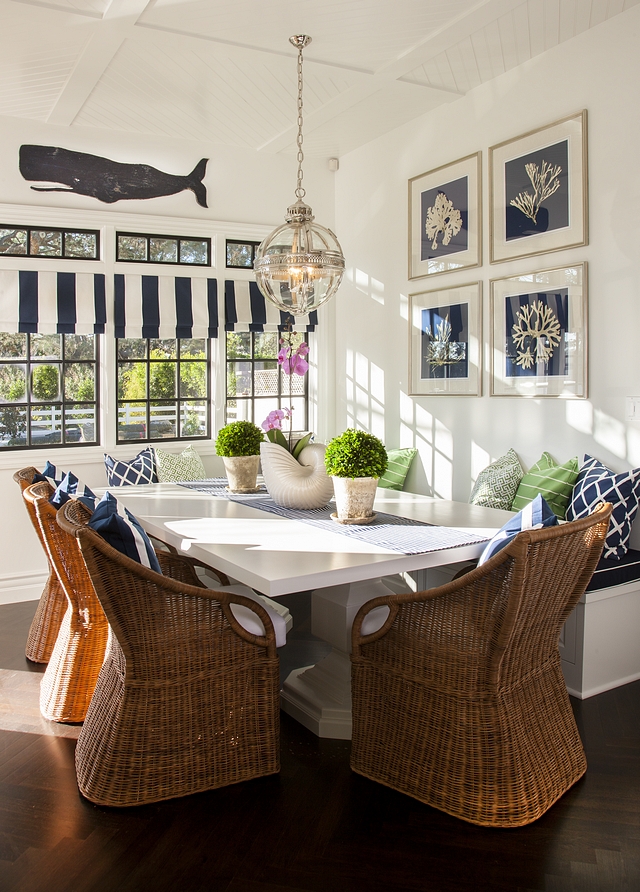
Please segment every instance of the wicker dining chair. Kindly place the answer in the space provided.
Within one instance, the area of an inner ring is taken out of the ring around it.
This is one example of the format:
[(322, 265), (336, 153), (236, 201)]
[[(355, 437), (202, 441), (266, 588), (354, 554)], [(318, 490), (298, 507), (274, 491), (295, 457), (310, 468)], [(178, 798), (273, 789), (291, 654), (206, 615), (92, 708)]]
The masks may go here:
[[(109, 546), (103, 538), (85, 525), (77, 503), (68, 502), (58, 511), (58, 524), (76, 537), (112, 631), (103, 667), (76, 747), (76, 771), (80, 792), (94, 803), (111, 806), (132, 806), (186, 795), (279, 772), (279, 666), (273, 624), (263, 606), (239, 594), (213, 590), (168, 578), (136, 563)], [(231, 610), (232, 603), (247, 607), (259, 616), (266, 633), (262, 636), (251, 635), (238, 623)], [(158, 554), (161, 564), (174, 556)]]
[[(44, 550), (49, 567), (49, 573), (28, 633), (25, 649), (25, 655), (30, 661), (38, 663), (47, 663), (50, 659), (67, 607), (67, 600), (51, 562), (32, 503), (24, 499), (28, 514)], [(39, 473), (35, 467), (29, 466), (15, 472), (12, 479), (19, 485), (23, 494), (25, 489), (33, 483), (35, 475)]]
[(490, 827), (516, 827), (535, 821), (586, 772), (586, 759), (564, 683), (558, 646), (562, 626), (584, 592), (600, 557), (612, 507), (603, 504), (590, 517), (550, 528), (523, 532), (484, 564), (446, 585), (425, 592), (379, 597), (362, 606), (355, 619), (352, 632), (353, 733), (351, 767), (356, 772), (463, 820)]
[[(68, 606), (40, 686), (40, 712), (49, 720), (66, 723), (83, 722), (90, 702), (104, 658), (108, 633), (108, 624), (102, 608), (97, 598), (76, 538), (63, 531), (56, 521), (57, 509), (49, 501), (52, 491), (46, 480), (32, 484), (24, 490), (26, 503), (34, 510), (48, 555), (66, 599)], [(79, 504), (83, 511), (88, 510)]]

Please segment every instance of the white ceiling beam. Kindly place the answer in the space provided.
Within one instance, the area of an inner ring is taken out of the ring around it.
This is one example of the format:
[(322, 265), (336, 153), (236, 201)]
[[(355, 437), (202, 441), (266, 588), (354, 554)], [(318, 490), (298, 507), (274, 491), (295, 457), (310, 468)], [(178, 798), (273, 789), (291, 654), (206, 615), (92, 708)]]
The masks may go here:
[(65, 126), (71, 125), (125, 40), (133, 35), (136, 21), (149, 4), (149, 0), (112, 0), (104, 15), (93, 27), (93, 32), (79, 57), (47, 119), (48, 123)]

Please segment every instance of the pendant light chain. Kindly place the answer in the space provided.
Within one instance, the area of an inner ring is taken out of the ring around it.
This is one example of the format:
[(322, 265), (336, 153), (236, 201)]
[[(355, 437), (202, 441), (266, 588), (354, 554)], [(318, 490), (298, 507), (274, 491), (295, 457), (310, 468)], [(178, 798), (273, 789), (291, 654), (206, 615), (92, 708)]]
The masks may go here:
[(300, 45), (298, 52), (298, 61), (297, 65), (298, 81), (298, 94), (297, 105), (298, 113), (297, 122), (298, 126), (297, 143), (298, 150), (297, 153), (298, 169), (297, 176), (297, 187), (295, 191), (296, 197), (301, 201), (304, 197), (307, 191), (302, 187), (303, 173), (302, 165), (304, 160), (303, 145), (303, 49)]

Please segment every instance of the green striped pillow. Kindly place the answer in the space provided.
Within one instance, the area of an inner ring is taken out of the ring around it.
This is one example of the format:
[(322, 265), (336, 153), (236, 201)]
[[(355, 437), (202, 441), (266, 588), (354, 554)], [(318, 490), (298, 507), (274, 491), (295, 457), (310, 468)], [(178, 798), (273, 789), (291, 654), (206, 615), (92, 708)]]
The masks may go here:
[(387, 450), (388, 465), (386, 471), (379, 480), (378, 486), (384, 488), (399, 490), (403, 489), (404, 483), (411, 464), (418, 451), (416, 448), (407, 448), (403, 449), (395, 449)]
[(544, 452), (539, 460), (521, 480), (512, 504), (512, 510), (520, 510), (532, 501), (539, 492), (560, 519), (564, 519), (579, 472), (578, 457), (573, 458), (562, 465), (558, 465), (548, 453)]

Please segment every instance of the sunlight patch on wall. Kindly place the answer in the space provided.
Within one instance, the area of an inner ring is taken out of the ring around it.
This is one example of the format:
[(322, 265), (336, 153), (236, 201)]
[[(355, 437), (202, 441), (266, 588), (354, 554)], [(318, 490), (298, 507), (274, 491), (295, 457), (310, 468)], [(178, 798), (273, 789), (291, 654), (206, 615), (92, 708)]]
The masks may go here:
[(632, 465), (634, 468), (640, 466), (640, 429), (629, 427), (627, 429), (627, 459)]
[(566, 417), (567, 424), (582, 433), (589, 434), (593, 434), (594, 420), (594, 409), (591, 401), (573, 400), (568, 400), (565, 405)]
[(347, 279), (351, 280), (358, 291), (367, 296), (372, 298), (378, 303), (384, 305), (384, 284), (367, 273), (359, 269), (347, 271)]
[(594, 416), (594, 430), (593, 435), (596, 442), (604, 447), (618, 457), (625, 458), (627, 454), (626, 432), (625, 425), (616, 419), (597, 409)]
[(407, 295), (400, 294), (400, 317), (403, 319), (408, 321), (409, 317), (409, 300)]
[(491, 458), (490, 453), (474, 441), (472, 439), (471, 444), (471, 472), (470, 491), (475, 483), (479, 473), (491, 463)]
[(385, 436), (384, 419), (384, 404), (382, 400), (384, 393), (384, 370), (369, 361), (367, 357), (358, 352), (347, 350), (347, 374), (345, 386), (347, 409), (347, 421), (349, 427), (361, 428), (374, 434), (384, 441)]

